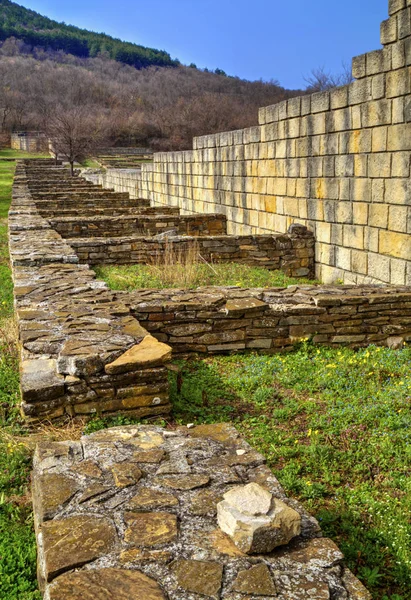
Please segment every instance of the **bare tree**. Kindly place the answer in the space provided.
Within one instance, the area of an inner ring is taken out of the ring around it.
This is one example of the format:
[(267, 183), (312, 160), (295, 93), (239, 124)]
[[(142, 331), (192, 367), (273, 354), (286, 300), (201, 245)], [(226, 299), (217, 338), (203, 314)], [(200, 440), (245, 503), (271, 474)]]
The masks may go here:
[(333, 74), (330, 72), (325, 70), (324, 66), (319, 67), (311, 71), (310, 75), (304, 78), (307, 84), (307, 91), (313, 92), (324, 91), (351, 83), (353, 80), (351, 68), (347, 63), (343, 63), (341, 73), (337, 74)]
[(49, 120), (47, 126), (47, 133), (49, 137), (53, 153), (56, 155), (61, 155), (69, 162), (72, 176), (74, 174), (74, 163), (81, 160), (90, 155), (103, 143), (104, 137), (104, 120), (100, 114), (92, 113), (89, 107), (75, 107), (67, 110), (56, 110)]

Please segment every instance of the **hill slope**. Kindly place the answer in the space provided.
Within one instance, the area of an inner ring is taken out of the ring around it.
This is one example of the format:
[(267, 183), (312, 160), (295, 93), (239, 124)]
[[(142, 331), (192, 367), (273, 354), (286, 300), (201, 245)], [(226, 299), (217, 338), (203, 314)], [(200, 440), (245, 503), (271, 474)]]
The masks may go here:
[(102, 53), (114, 60), (127, 64), (139, 69), (153, 65), (160, 66), (174, 66), (178, 61), (173, 61), (168, 53), (119, 40), (105, 34), (96, 33), (52, 20), (33, 11), (8, 0), (0, 0), (0, 41), (13, 36), (23, 41), (30, 46), (62, 51), (83, 58), (94, 57)]

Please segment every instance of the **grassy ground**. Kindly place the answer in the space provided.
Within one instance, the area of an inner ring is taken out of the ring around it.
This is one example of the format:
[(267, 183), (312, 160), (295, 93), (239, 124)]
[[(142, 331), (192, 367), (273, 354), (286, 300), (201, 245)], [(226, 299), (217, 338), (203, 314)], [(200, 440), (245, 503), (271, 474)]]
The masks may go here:
[(290, 278), (280, 271), (268, 271), (263, 268), (251, 267), (241, 264), (231, 263), (229, 264), (201, 264), (182, 266), (177, 264), (165, 271), (158, 265), (105, 266), (95, 268), (98, 277), (104, 280), (112, 290), (131, 290), (139, 288), (154, 288), (183, 287), (194, 288), (202, 286), (229, 286), (254, 287), (280, 287), (302, 283), (312, 284), (314, 281)]
[(26, 445), (17, 441), (16, 434), (24, 433), (18, 410), (19, 394), (19, 382), (15, 324), (13, 317), (12, 281), (8, 260), (8, 252), (6, 218), (10, 202), (12, 181), (15, 165), (15, 161), (6, 161), (1, 159), (32, 156), (8, 149), (0, 151), (0, 599), (5, 600), (39, 600), (41, 596), (37, 588), (36, 577), (36, 551), (30, 500), (27, 494), (29, 479), (30, 461)]

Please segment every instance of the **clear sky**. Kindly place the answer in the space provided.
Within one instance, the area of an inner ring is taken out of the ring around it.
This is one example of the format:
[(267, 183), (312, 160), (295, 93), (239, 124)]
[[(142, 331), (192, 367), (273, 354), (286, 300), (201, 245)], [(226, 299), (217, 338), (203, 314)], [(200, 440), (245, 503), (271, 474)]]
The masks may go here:
[(19, 0), (21, 4), (51, 18), (154, 48), (165, 50), (185, 64), (195, 63), (198, 67), (221, 68), (229, 74), (248, 79), (277, 79), (284, 86), (290, 88), (305, 87), (304, 78), (314, 68), (321, 66), (335, 73), (340, 72), (342, 62), (350, 63), (353, 56), (380, 48), (379, 30), (380, 22), (388, 17), (388, 0), (72, 0), (63, 2), (59, 0)]

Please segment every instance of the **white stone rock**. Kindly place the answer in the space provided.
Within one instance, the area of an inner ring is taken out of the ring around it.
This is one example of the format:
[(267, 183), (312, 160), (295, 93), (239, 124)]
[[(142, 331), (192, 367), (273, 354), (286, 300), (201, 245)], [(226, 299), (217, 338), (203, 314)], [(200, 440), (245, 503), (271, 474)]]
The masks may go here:
[(280, 500), (273, 498), (272, 494), (257, 484), (253, 483), (246, 486), (234, 488), (224, 495), (224, 500), (217, 505), (217, 517), (219, 526), (223, 532), (230, 536), (237, 547), (246, 554), (260, 554), (272, 552), (275, 547), (289, 543), (293, 538), (301, 533), (301, 517), (296, 511)]

